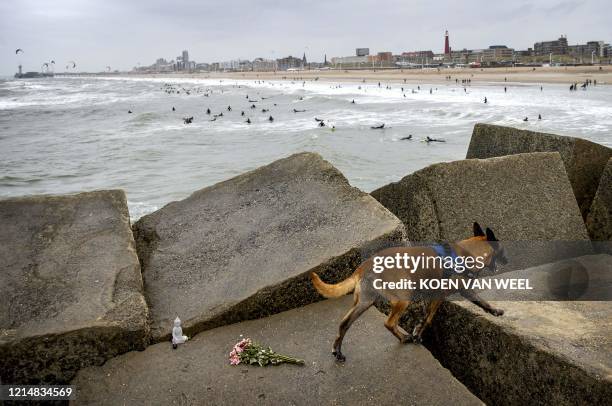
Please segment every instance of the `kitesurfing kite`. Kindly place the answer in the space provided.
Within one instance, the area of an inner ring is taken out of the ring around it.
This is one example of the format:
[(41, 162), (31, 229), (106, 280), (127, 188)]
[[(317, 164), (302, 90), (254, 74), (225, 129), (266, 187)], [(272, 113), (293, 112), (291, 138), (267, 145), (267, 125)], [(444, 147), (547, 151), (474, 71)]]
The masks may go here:
[(15, 51), (16, 56), (19, 52), (23, 53), (24, 51), (20, 48), (19, 48), (15, 50)]

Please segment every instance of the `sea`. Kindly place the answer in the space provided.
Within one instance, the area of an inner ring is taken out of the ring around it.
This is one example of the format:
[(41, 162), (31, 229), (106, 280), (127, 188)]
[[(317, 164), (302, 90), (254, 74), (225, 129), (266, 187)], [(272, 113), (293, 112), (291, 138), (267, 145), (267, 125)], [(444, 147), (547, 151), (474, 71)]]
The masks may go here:
[[(465, 158), (474, 123), (490, 123), (584, 138), (612, 147), (612, 85), (589, 86), (586, 90), (569, 91), (569, 84), (486, 83), (473, 81), (465, 86), (452, 80), (435, 83), (344, 82), (283, 80), (273, 81), (221, 79), (102, 77), (57, 77), (31, 80), (0, 79), (0, 198), (40, 194), (62, 194), (103, 189), (122, 189), (126, 191), (132, 221), (172, 201), (182, 199), (197, 190), (301, 151), (317, 152), (343, 172), (352, 185), (368, 192), (431, 164)], [(424, 142), (428, 136), (445, 142)], [(190, 124), (183, 123), (185, 117), (194, 117)], [(382, 124), (384, 129), (371, 129)]]

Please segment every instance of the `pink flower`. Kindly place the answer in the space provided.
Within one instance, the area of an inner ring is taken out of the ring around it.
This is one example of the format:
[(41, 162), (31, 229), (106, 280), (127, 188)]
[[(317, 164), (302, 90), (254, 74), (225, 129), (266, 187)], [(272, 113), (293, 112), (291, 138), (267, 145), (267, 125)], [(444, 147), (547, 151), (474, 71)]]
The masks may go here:
[(235, 347), (239, 347), (241, 350), (248, 346), (252, 344), (252, 340), (249, 338), (244, 338), (246, 339), (242, 339), (239, 343), (237, 343)]
[(245, 338), (235, 344), (232, 350), (229, 355), (230, 364), (233, 365), (237, 365), (241, 363), (240, 356), (240, 355), (248, 346), (252, 344), (252, 340), (249, 338)]
[(238, 355), (234, 355), (230, 357), (230, 364), (235, 366), (236, 365), (240, 364), (240, 359)]

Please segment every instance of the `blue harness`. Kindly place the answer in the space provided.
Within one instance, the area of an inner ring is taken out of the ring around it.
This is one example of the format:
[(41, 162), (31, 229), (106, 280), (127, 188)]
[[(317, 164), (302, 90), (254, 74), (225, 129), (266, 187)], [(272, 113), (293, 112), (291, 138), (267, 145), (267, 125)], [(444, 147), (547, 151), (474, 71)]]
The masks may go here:
[[(456, 253), (450, 245), (445, 246), (441, 244), (435, 244), (430, 247), (436, 252), (436, 254), (441, 257), (451, 257), (454, 264), (457, 257), (458, 257)], [(459, 275), (454, 270), (454, 268), (448, 269), (443, 266), (443, 278), (451, 278), (454, 274)]]

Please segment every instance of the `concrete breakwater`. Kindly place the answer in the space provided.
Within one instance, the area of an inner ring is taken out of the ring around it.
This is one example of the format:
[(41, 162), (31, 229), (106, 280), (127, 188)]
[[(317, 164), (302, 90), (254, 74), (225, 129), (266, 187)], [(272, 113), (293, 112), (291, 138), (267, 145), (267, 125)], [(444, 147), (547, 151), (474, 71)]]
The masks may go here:
[[(211, 380), (210, 401), (223, 398), (214, 385), (231, 381), (233, 370), (210, 364), (201, 353), (211, 339), (219, 347), (232, 344), (216, 342), (241, 331), (268, 329), (294, 343), (297, 352), (301, 345), (318, 346), (315, 352), (327, 352), (339, 318), (333, 302), (309, 306), (322, 299), (311, 286), (307, 275), (314, 270), (327, 282), (340, 281), (353, 272), (371, 246), (408, 242), (454, 240), (467, 237), (475, 220), (494, 228), (499, 240), (584, 241), (568, 258), (594, 254), (588, 237), (606, 242), (610, 237), (610, 149), (583, 140), (477, 124), (466, 160), (433, 165), (368, 194), (350, 186), (343, 174), (315, 153), (300, 153), (198, 191), (186, 199), (172, 203), (130, 225), (123, 191), (103, 191), (64, 196), (35, 196), (0, 201), (0, 376), (3, 383), (65, 383), (73, 380), (86, 392), (88, 403), (109, 403), (98, 387), (114, 392), (114, 401), (143, 402), (143, 388), (148, 386), (164, 392), (182, 379), (195, 384), (183, 387), (183, 396), (205, 402), (207, 391), (195, 391), (197, 376), (174, 376), (158, 380), (150, 372), (157, 358), (171, 360), (174, 355), (167, 342), (173, 318), (180, 315), (187, 335), (199, 337), (185, 362)], [(611, 393), (610, 309), (595, 302), (554, 307), (558, 317), (547, 317), (551, 308), (538, 302), (513, 304), (507, 318), (484, 320), (466, 304), (449, 303), (437, 317), (426, 346), (461, 382), (447, 372), (422, 347), (417, 354), (424, 370), (439, 371), (414, 378), (413, 386), (427, 388), (419, 396), (432, 402), (479, 403), (470, 392), (485, 402), (507, 404), (537, 399), (537, 403), (597, 402)], [(381, 346), (393, 346), (392, 342), (365, 344), (369, 339), (380, 341), (378, 330), (384, 330), (380, 321), (363, 332), (351, 331), (368, 355), (352, 361), (373, 364), (378, 359), (395, 360)], [(304, 398), (268, 384), (268, 397), (282, 403), (306, 403)], [(527, 258), (513, 269), (522, 269), (551, 261), (546, 255), (540, 255), (536, 244)], [(279, 379), (304, 381), (304, 393), (317, 393), (305, 377), (283, 366)], [(524, 379), (504, 380), (503, 376), (539, 376), (537, 390), (523, 391)], [(609, 255), (603, 254), (596, 260), (581, 260), (584, 267), (610, 267)], [(546, 374), (545, 367), (556, 359), (564, 359), (558, 370), (572, 369), (570, 374)], [(441, 381), (457, 390), (443, 400), (432, 388)], [(548, 337), (564, 327), (574, 332), (564, 345)], [(316, 358), (322, 374), (331, 374), (335, 367), (330, 355), (329, 362)], [(308, 339), (288, 332), (297, 323), (307, 326)], [(243, 404), (257, 402), (257, 390), (241, 395)], [(357, 390), (352, 396), (324, 399), (349, 403), (361, 396)], [(568, 380), (578, 386), (572, 393), (557, 390)], [(254, 385), (265, 370), (242, 376)], [(367, 385), (367, 381), (345, 375), (349, 385)], [(512, 343), (513, 355), (504, 355), (502, 343)], [(384, 399), (374, 386), (368, 392), (372, 399)], [(569, 356), (580, 346), (589, 357)], [(169, 403), (180, 398), (178, 393), (156, 402)], [(400, 399), (410, 400), (409, 392), (399, 391)], [(544, 343), (533, 358), (535, 342)], [(538, 329), (524, 327), (537, 319)], [(132, 374), (118, 375), (120, 370), (131, 370)], [(330, 313), (335, 320), (322, 321)], [(492, 334), (480, 335), (480, 328)]]

